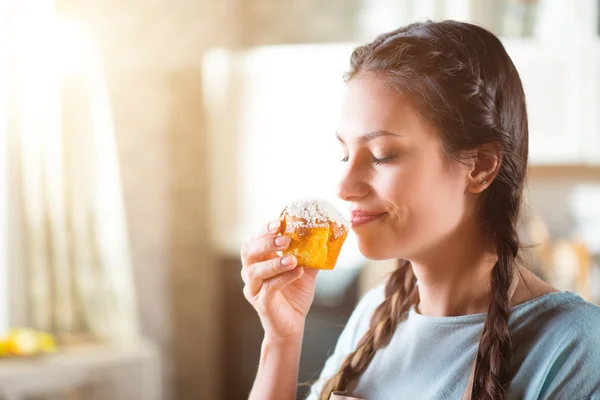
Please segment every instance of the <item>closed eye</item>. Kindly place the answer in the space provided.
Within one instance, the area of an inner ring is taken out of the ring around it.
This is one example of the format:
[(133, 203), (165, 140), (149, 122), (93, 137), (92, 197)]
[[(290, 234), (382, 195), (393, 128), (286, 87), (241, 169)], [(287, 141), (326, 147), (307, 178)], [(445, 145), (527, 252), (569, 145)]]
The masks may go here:
[[(372, 157), (371, 163), (375, 165), (379, 165), (390, 161), (396, 158), (396, 156), (386, 156), (388, 157), (383, 157), (379, 158), (375, 157)], [(346, 156), (340, 160), (340, 162), (345, 163), (349, 161), (349, 156)]]
[(373, 157), (372, 160), (372, 164), (377, 165), (379, 165), (390, 161), (396, 158), (396, 156), (386, 156), (388, 157), (376, 158), (378, 157)]

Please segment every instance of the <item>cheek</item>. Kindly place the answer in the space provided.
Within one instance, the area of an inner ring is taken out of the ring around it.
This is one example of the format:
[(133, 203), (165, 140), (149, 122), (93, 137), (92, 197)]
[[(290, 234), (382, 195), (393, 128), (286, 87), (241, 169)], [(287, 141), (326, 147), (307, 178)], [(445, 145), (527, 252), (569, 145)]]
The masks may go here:
[(380, 197), (387, 205), (392, 214), (401, 219), (410, 211), (411, 214), (421, 208), (427, 208), (432, 196), (435, 192), (436, 188), (436, 183), (431, 181), (435, 175), (417, 163), (413, 162), (407, 163), (379, 174), (375, 189)]
[(387, 203), (392, 215), (391, 223), (396, 235), (404, 238), (408, 235), (419, 241), (426, 240), (426, 236), (437, 236), (450, 230), (458, 224), (465, 211), (464, 179), (462, 173), (457, 169), (450, 169), (443, 165), (431, 161), (412, 166), (408, 165), (382, 180), (379, 191), (382, 199)]
[(390, 215), (378, 225), (373, 225), (373, 230), (366, 226), (359, 237), (359, 246), (366, 257), (376, 259), (407, 257), (428, 247), (456, 228), (464, 214), (465, 206), (465, 191), (463, 174), (456, 169), (452, 170), (429, 159), (422, 162), (406, 163), (393, 168), (380, 170), (372, 184), (381, 205)]
[(461, 219), (465, 212), (466, 204), (464, 181), (462, 174), (456, 169), (449, 169), (439, 165), (437, 168), (423, 169), (417, 180), (412, 182), (413, 190), (407, 202), (410, 209), (411, 221), (414, 225), (415, 232), (422, 232), (432, 236), (438, 236), (454, 229)]

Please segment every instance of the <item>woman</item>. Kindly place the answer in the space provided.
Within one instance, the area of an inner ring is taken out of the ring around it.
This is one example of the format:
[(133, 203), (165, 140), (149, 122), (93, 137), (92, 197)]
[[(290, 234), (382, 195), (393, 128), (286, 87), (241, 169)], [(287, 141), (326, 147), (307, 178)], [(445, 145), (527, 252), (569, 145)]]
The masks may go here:
[[(579, 399), (600, 398), (600, 309), (572, 293), (558, 291), (526, 270), (518, 258), (520, 245), (516, 227), (526, 178), (528, 149), (528, 132), (525, 98), (518, 74), (500, 41), (490, 32), (470, 24), (447, 21), (413, 24), (378, 37), (374, 42), (356, 49), (352, 55), (345, 104), (338, 134), (347, 167), (338, 189), (339, 197), (348, 202), (361, 252), (370, 259), (399, 259), (398, 265), (385, 284), (366, 294), (352, 315), (309, 398), (322, 400), (340, 398), (335, 392), (366, 399)], [(274, 222), (242, 249), (244, 294), (259, 314), (265, 332), (259, 368), (250, 399), (294, 399), (296, 394), (298, 366), (305, 318), (314, 296), (316, 270), (301, 268), (293, 257), (280, 259), (275, 252), (289, 245), (289, 237), (277, 236), (278, 222)]]

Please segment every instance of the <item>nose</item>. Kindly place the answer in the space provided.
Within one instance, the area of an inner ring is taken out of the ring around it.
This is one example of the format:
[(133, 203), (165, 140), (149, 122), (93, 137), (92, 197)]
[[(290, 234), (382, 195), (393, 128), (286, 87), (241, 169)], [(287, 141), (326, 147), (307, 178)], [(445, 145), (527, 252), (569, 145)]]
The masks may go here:
[(368, 183), (364, 172), (355, 162), (349, 161), (348, 166), (344, 172), (336, 188), (337, 196), (344, 201), (352, 201), (363, 198), (369, 193), (370, 187)]

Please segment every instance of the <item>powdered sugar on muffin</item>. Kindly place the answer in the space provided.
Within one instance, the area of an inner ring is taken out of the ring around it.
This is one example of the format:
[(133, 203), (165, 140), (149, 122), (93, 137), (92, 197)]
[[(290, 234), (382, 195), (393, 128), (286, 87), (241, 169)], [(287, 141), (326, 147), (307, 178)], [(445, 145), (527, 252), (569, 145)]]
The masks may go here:
[(292, 202), (286, 206), (285, 211), (288, 215), (304, 219), (310, 224), (319, 225), (326, 224), (330, 221), (335, 223), (348, 229), (350, 228), (350, 223), (346, 217), (341, 213), (330, 203), (322, 199), (311, 198), (307, 198)]

